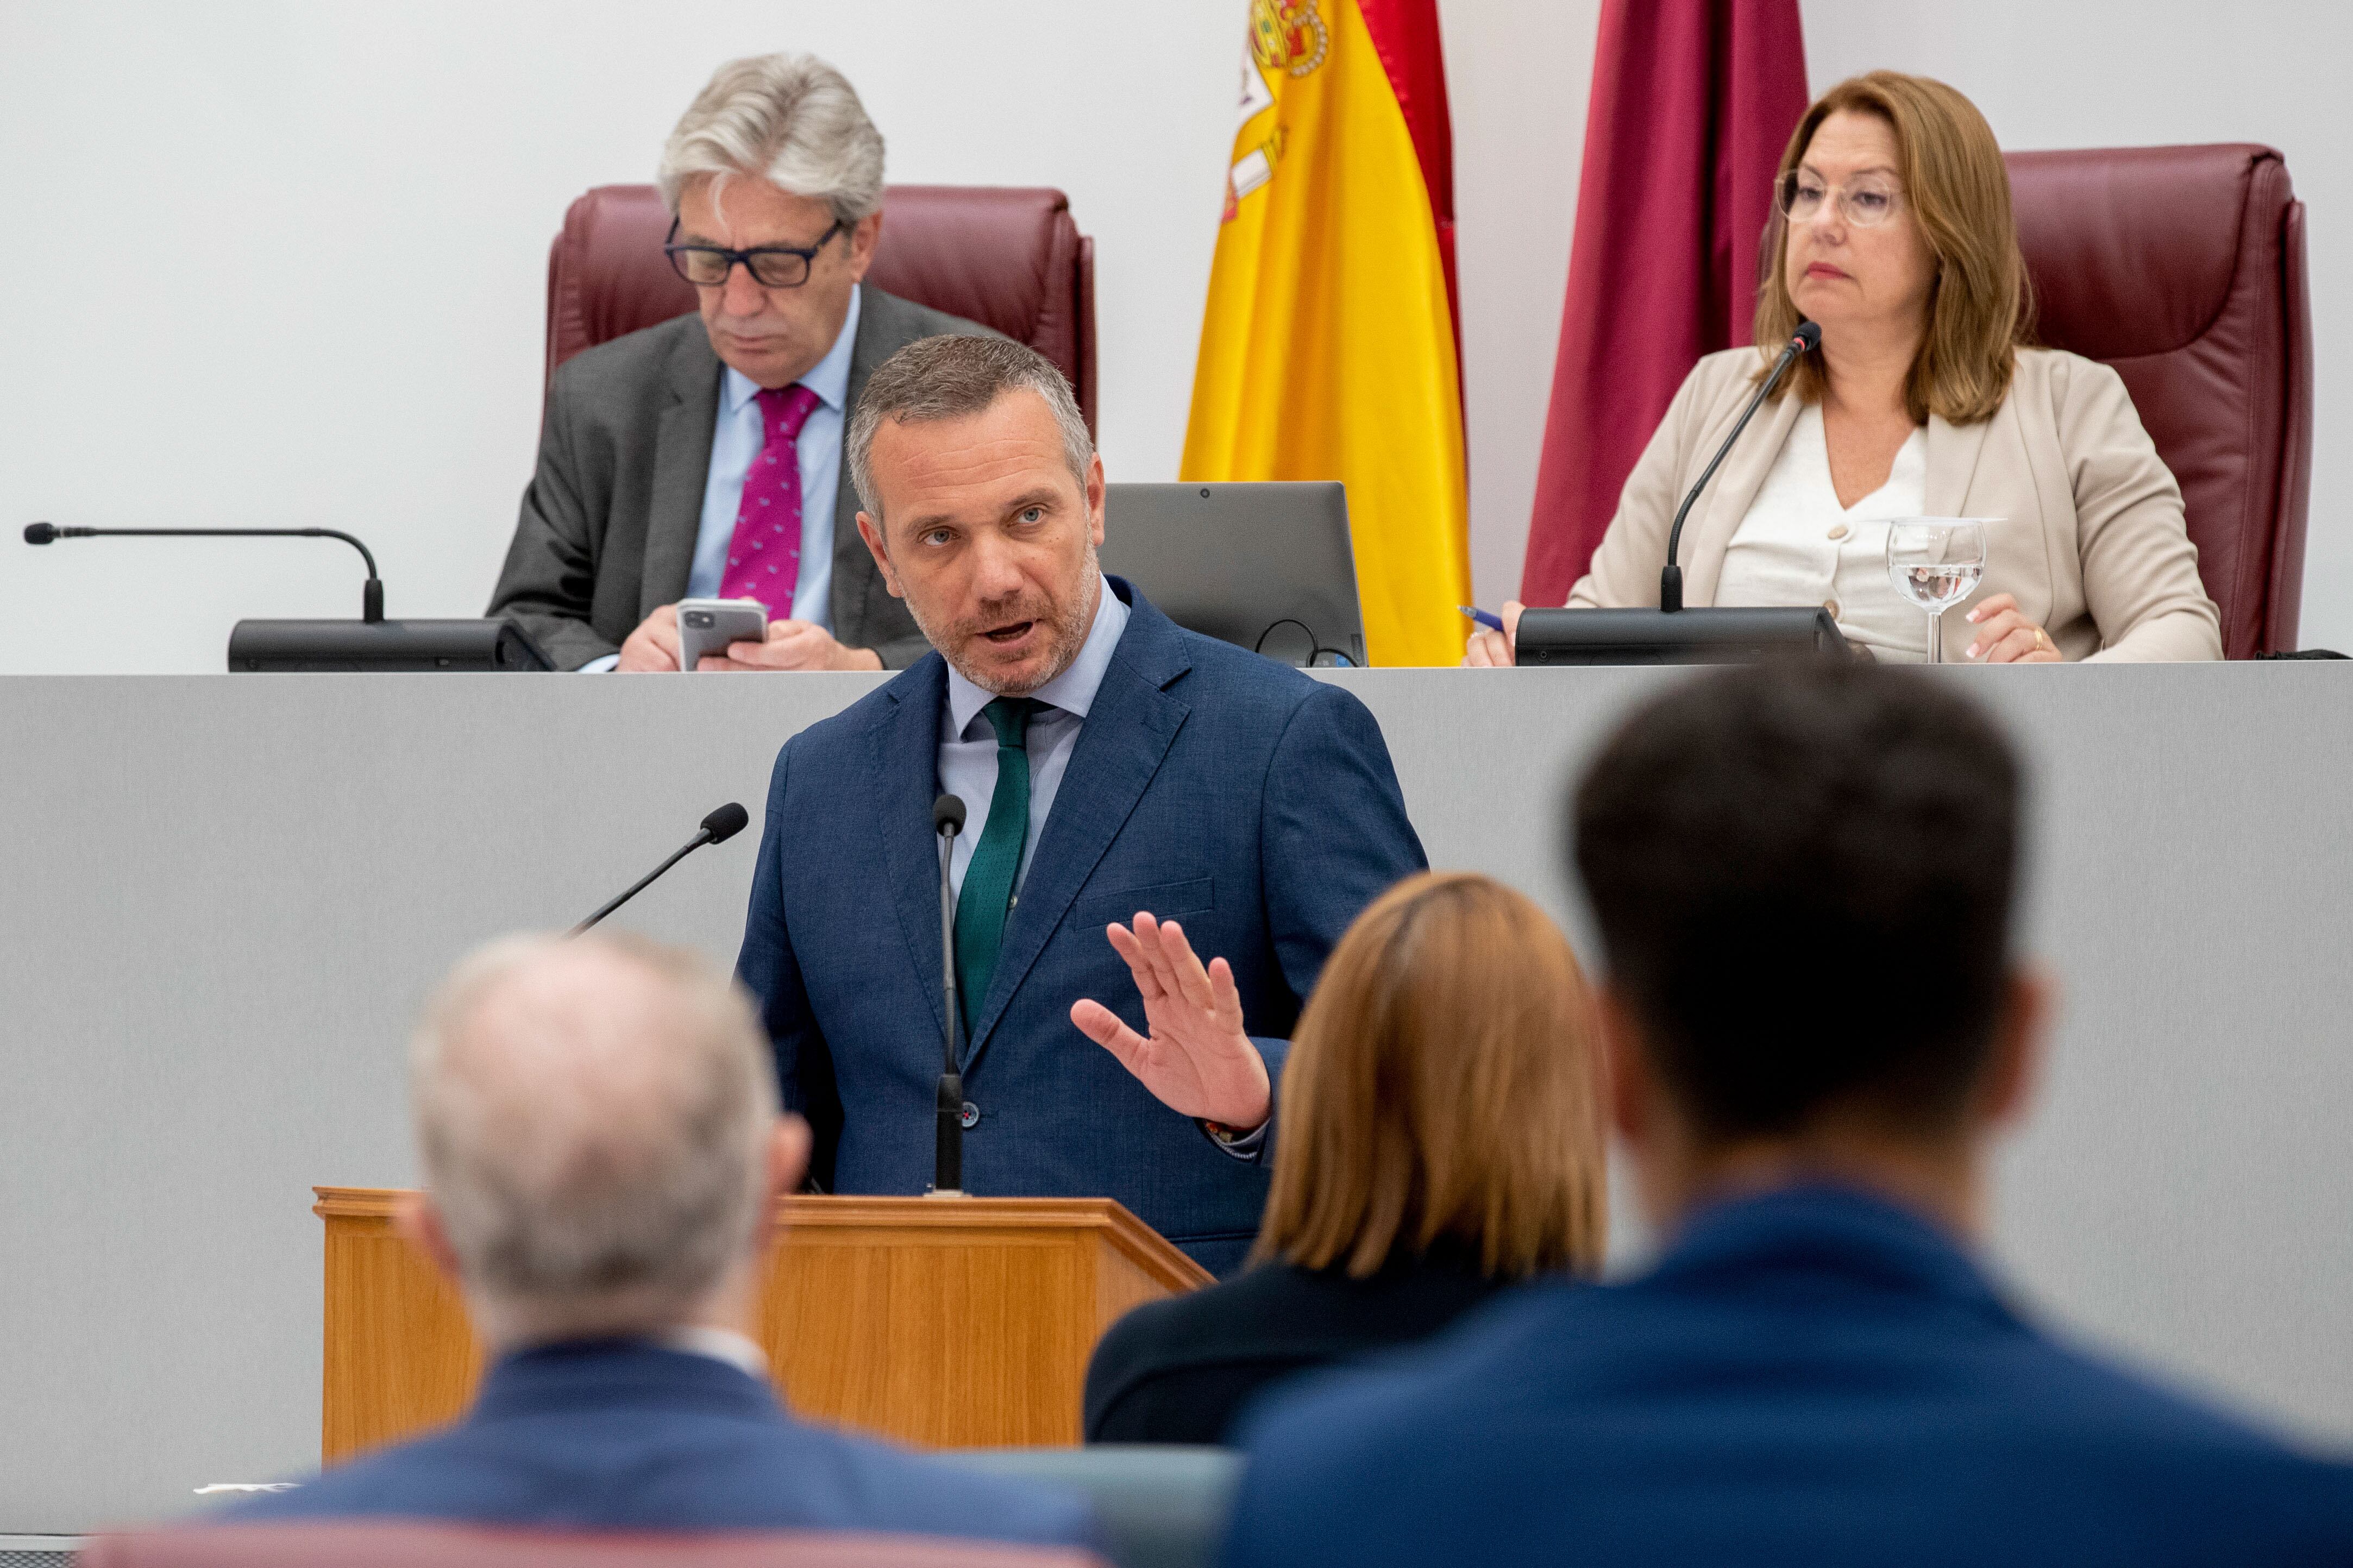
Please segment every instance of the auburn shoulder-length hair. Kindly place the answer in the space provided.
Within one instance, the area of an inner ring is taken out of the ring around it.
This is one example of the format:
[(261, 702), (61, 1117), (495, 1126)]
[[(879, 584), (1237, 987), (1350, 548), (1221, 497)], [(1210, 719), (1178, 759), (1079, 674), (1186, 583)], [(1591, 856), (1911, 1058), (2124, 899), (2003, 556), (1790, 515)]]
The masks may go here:
[(1394, 1258), (1414, 1257), (1446, 1240), (1475, 1255), (1487, 1277), (1510, 1279), (1555, 1269), (1596, 1270), (1605, 1241), (1605, 1166), (1591, 1001), (1573, 952), (1558, 929), (1526, 897), (1476, 873), (1423, 873), (1403, 881), (1367, 908), (1335, 946), (1298, 1025), (1281, 1085), (1281, 1121), (1271, 1194), (1254, 1257), (1370, 1277)]
[[(1799, 122), (1777, 170), (1776, 189), (1800, 165), (1819, 126), (1832, 114), (1846, 111), (1873, 114), (1892, 127), (1897, 145), (1904, 211), (1917, 224), (1936, 263), (1927, 327), (1906, 384), (1906, 405), (1915, 423), (1925, 423), (1932, 413), (1957, 426), (1987, 420), (1999, 409), (2010, 388), (2017, 347), (2032, 342), (2033, 298), (2017, 235), (2007, 167), (1990, 126), (1966, 96), (1936, 79), (1876, 70), (1839, 83), (1815, 102)], [(1787, 223), (1775, 202), (1765, 250), (1771, 261), (1760, 289), (1754, 332), (1768, 363), (1803, 320), (1788, 289)], [(1805, 402), (1819, 402), (1826, 384), (1819, 354), (1801, 357), (1775, 395), (1794, 388)]]

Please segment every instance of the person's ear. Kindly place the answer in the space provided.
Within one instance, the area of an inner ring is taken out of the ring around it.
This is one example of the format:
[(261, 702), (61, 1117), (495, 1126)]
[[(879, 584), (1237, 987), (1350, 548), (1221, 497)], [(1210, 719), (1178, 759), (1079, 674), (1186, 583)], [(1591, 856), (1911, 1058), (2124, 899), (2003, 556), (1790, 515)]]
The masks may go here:
[(882, 213), (878, 210), (852, 226), (847, 238), (847, 258), (852, 284), (861, 281), (871, 265), (882, 221)]
[(767, 1156), (767, 1194), (771, 1205), (776, 1198), (797, 1193), (807, 1172), (814, 1136), (809, 1123), (799, 1115), (787, 1111), (779, 1116), (770, 1136)]
[(905, 592), (895, 574), (886, 550), (881, 525), (862, 510), (856, 514), (856, 523), (861, 537), (883, 578), (887, 590), (892, 596), (904, 599)]
[(1098, 452), (1090, 459), (1084, 490), (1090, 523), (1090, 536), (1092, 544), (1099, 548), (1105, 540), (1105, 504), (1106, 489), (1104, 467)]
[(1654, 1128), (1656, 1083), (1645, 1052), (1642, 1029), (1626, 998), (1613, 986), (1605, 985), (1598, 994), (1596, 1009), (1601, 1048), (1604, 1084), (1612, 1128), (1629, 1146), (1641, 1147)]
[(428, 1192), (411, 1192), (401, 1194), (396, 1203), (393, 1219), (395, 1232), (423, 1254), (442, 1276), (454, 1285), (460, 1283), (459, 1261), (448, 1236), (446, 1226)]
[(2039, 1081), (2056, 1003), (2057, 983), (2047, 972), (2034, 965), (2013, 970), (2007, 978), (1978, 1099), (1978, 1122), (1987, 1131), (2005, 1129), (2021, 1121), (2031, 1105)]

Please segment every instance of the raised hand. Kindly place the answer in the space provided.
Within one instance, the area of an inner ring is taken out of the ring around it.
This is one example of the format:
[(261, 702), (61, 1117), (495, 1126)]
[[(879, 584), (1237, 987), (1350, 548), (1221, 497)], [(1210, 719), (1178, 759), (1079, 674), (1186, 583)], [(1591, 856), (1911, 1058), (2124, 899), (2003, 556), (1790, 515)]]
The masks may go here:
[(1092, 999), (1077, 1001), (1071, 1010), (1072, 1024), (1119, 1059), (1156, 1098), (1181, 1113), (1247, 1132), (1265, 1123), (1271, 1110), (1271, 1080), (1263, 1059), (1247, 1034), (1230, 967), (1221, 956), (1203, 966), (1177, 924), (1142, 911), (1129, 927), (1113, 922), (1105, 933), (1130, 969), (1144, 1004), (1149, 1036), (1139, 1036), (1107, 1007)]

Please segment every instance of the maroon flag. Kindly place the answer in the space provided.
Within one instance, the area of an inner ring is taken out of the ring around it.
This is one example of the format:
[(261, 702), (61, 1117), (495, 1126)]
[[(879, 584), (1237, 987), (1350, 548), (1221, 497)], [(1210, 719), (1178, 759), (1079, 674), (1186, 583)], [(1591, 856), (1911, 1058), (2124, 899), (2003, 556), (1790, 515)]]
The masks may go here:
[(1758, 245), (1771, 209), (1770, 184), (1783, 148), (1809, 102), (1798, 0), (1606, 0), (1599, 26), (1562, 331), (1524, 570), (1522, 598), (1534, 605), (1559, 605), (1587, 568), (1629, 474), (1690, 368), (1705, 353), (1751, 342)]

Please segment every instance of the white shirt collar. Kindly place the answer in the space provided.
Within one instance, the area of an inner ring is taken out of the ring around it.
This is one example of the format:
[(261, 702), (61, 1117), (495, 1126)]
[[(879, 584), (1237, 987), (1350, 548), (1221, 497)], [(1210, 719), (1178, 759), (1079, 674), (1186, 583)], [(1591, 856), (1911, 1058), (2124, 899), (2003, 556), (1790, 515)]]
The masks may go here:
[[(839, 415), (845, 408), (852, 354), (861, 313), (862, 287), (854, 288), (843, 324), (831, 348), (817, 365), (797, 382), (816, 394), (825, 405)], [(754, 382), (730, 365), (723, 373), (723, 408), (728, 416), (735, 415), (763, 389)]]
[[(1078, 654), (1065, 669), (1029, 695), (1039, 701), (1082, 719), (1086, 718), (1132, 612), (1117, 596), (1107, 579), (1099, 578), (1100, 595), (1092, 626)], [(996, 695), (970, 681), (951, 665), (946, 672), (952, 737), (961, 737), (973, 721)]]
[(723, 1362), (763, 1382), (768, 1380), (768, 1361), (758, 1345), (739, 1332), (712, 1326), (686, 1324), (665, 1331), (653, 1337), (653, 1342), (665, 1349)]

